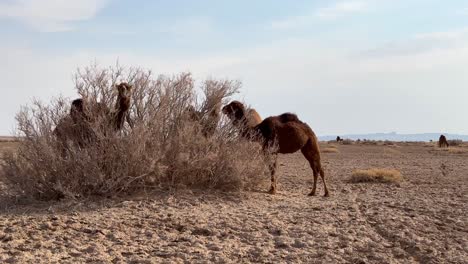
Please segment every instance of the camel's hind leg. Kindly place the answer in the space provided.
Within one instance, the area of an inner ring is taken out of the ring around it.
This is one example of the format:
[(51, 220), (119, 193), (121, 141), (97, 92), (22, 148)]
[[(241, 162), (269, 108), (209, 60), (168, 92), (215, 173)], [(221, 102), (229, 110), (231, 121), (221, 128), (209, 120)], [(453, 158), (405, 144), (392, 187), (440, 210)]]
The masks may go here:
[(304, 156), (308, 161), (313, 172), (314, 179), (313, 186), (312, 190), (309, 196), (314, 196), (316, 192), (316, 188), (317, 184), (318, 176), (320, 174), (322, 181), (324, 185), (324, 196), (328, 198), (329, 194), (324, 172), (321, 166), (320, 157), (320, 153), (318, 152), (314, 149), (311, 141), (309, 141), (301, 150)]

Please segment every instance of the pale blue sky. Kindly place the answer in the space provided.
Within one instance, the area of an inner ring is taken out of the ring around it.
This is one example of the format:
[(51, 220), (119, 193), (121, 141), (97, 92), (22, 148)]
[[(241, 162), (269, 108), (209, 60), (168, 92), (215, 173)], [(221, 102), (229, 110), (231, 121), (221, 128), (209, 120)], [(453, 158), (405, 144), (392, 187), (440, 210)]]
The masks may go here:
[(404, 133), (437, 132), (468, 133), (468, 2), (460, 0), (343, 0), (339, 1), (221, 0), (175, 1), (111, 0), (0, 0), (0, 53), (3, 102), (0, 106), (0, 135), (9, 134), (14, 126), (14, 114), (34, 96), (46, 99), (61, 93), (70, 97), (76, 97), (71, 77), (76, 68), (88, 65), (95, 61), (104, 66), (113, 65), (118, 59), (121, 65), (149, 68), (158, 73), (175, 73), (189, 70), (198, 78), (216, 77), (238, 79), (243, 82), (242, 97), (265, 117), (287, 111), (295, 112), (321, 135), (394, 131)]

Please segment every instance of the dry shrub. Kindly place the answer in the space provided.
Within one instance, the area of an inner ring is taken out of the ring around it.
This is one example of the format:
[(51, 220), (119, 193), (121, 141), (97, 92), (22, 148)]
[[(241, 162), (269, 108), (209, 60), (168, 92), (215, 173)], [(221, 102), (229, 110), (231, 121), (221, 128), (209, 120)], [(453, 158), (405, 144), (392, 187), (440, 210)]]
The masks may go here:
[(447, 141), (450, 147), (451, 146), (459, 146), (463, 145), (463, 141), (459, 139), (453, 139), (451, 140), (447, 140)]
[(336, 146), (332, 145), (330, 146), (329, 146), (325, 148), (322, 149), (322, 152), (325, 153), (340, 153), (339, 149)]
[[(218, 108), (228, 100), (240, 87), (240, 83), (228, 80), (206, 80), (196, 88), (195, 82), (189, 72), (171, 76), (154, 76), (151, 72), (133, 68), (127, 69), (120, 67), (102, 68), (92, 66), (80, 71), (76, 74), (75, 85), (79, 95), (87, 102), (92, 119), (87, 123), (92, 135), (91, 143), (81, 147), (72, 140), (60, 141), (53, 133), (54, 128), (68, 116), (70, 102), (62, 98), (55, 99), (49, 103), (34, 101), (32, 105), (22, 108), (17, 115), (18, 135), (21, 139), (18, 150), (7, 155), (3, 169), (8, 184), (25, 195), (43, 199), (54, 199), (64, 197), (79, 197), (93, 195), (102, 195), (111, 196), (121, 192), (128, 193), (146, 188), (178, 186), (209, 189), (236, 190), (253, 188), (262, 181), (267, 170), (262, 151), (259, 144), (244, 141), (238, 137), (230, 123), (222, 117), (219, 123), (210, 114), (214, 108)], [(115, 84), (124, 81), (134, 85), (130, 115), (133, 125), (125, 125), (122, 131), (114, 132), (108, 125), (108, 115), (98, 116), (98, 108), (104, 105), (113, 110), (116, 98)], [(198, 113), (199, 120), (195, 121), (188, 116), (187, 109), (191, 105)], [(213, 136), (206, 137), (202, 134), (203, 128), (214, 124)]]
[(345, 140), (341, 141), (341, 144), (346, 145), (352, 145), (354, 143), (353, 140), (349, 139), (343, 139)]
[(378, 141), (372, 140), (363, 139), (365, 140), (361, 141), (361, 144), (364, 145), (378, 145)]
[(396, 144), (396, 142), (388, 140), (384, 140), (382, 144), (385, 146), (395, 146)]
[(433, 145), (431, 149), (429, 149), (429, 153), (440, 154), (463, 154), (468, 153), (468, 149), (464, 147), (463, 146), (463, 145), (455, 147), (451, 146), (450, 146), (447, 148), (441, 148), (437, 146), (439, 145)]
[(351, 174), (350, 182), (357, 183), (369, 182), (372, 183), (396, 183), (400, 182), (404, 179), (401, 174), (398, 170), (390, 169), (382, 169), (372, 168), (374, 169), (362, 170), (356, 170)]
[(463, 154), (468, 153), (468, 149), (467, 149), (460, 147), (449, 147), (447, 151), (450, 153), (455, 154)]

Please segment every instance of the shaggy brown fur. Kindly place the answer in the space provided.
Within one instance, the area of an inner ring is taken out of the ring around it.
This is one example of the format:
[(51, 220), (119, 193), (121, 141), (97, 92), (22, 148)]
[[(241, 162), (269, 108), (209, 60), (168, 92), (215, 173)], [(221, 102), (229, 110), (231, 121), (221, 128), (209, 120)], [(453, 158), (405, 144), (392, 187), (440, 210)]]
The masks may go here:
[(198, 111), (191, 105), (186, 108), (185, 112), (190, 121), (198, 122), (201, 126), (201, 130), (202, 134), (206, 137), (211, 137), (215, 132), (219, 122), (220, 118), (220, 108), (219, 103), (210, 108), (206, 107), (202, 110)]
[(81, 148), (95, 140), (95, 135), (89, 123), (90, 119), (86, 112), (86, 107), (85, 102), (82, 98), (76, 99), (72, 102), (69, 115), (61, 119), (54, 130), (53, 133), (58, 139), (64, 148), (69, 140), (77, 144)]
[(222, 108), (222, 112), (232, 121), (234, 125), (238, 127), (240, 131), (240, 135), (246, 138), (250, 138), (252, 136), (251, 133), (253, 128), (262, 122), (261, 117), (255, 109), (250, 109), (246, 110), (244, 105), (238, 101), (233, 101), (227, 105)]
[(185, 115), (190, 121), (195, 122), (199, 124), (201, 128), (200, 130), (202, 134), (206, 137), (212, 136), (215, 132), (220, 118), (219, 113), (219, 106), (218, 111), (215, 109), (209, 110), (208, 112), (201, 110), (197, 110), (190, 104), (185, 110)]
[(131, 104), (131, 94), (133, 87), (127, 83), (123, 82), (117, 85), (116, 85), (118, 92), (118, 96), (115, 108), (114, 127), (117, 131), (122, 129), (124, 125), (125, 119), (132, 128), (133, 124), (130, 119), (129, 111)]
[(272, 146), (275, 152), (273, 161), (270, 165), (271, 177), (271, 188), (269, 193), (273, 194), (276, 193), (277, 187), (275, 174), (277, 163), (277, 153), (286, 154), (296, 152), (300, 150), (309, 163), (313, 172), (314, 179), (313, 188), (309, 195), (315, 195), (318, 176), (320, 173), (324, 186), (324, 196), (329, 196), (329, 192), (327, 186), (323, 169), (321, 163), (320, 151), (317, 138), (315, 134), (307, 124), (299, 120), (295, 114), (289, 113), (285, 113), (281, 115), (269, 117), (264, 120), (258, 125), (254, 129), (255, 132), (262, 136), (260, 138), (263, 142), (263, 148), (266, 149)]
[(445, 136), (443, 135), (442, 134), (439, 138), (438, 146), (441, 148), (444, 147), (449, 147), (449, 144)]

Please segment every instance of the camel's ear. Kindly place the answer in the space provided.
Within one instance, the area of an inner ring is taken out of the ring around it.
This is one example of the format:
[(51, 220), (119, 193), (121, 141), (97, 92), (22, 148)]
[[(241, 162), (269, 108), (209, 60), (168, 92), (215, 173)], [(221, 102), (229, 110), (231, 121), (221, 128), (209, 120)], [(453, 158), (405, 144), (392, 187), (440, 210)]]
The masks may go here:
[(129, 84), (126, 85), (128, 92), (131, 92), (133, 89), (133, 85)]

